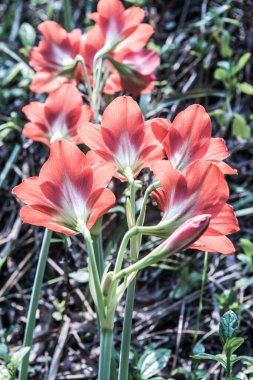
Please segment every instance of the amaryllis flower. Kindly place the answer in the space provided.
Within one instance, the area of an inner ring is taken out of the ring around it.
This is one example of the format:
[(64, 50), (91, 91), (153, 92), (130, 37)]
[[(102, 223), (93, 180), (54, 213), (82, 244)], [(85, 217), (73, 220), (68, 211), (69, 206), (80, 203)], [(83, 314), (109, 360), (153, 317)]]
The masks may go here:
[(212, 127), (210, 117), (202, 106), (198, 104), (195, 104), (188, 107), (183, 111), (178, 114), (172, 123), (169, 120), (160, 118), (150, 120), (154, 134), (163, 145), (167, 156), (174, 168), (182, 170), (194, 161), (201, 159), (215, 163), (220, 168), (224, 174), (235, 174), (238, 172), (222, 161), (230, 155), (222, 138), (211, 138)]
[(23, 108), (23, 111), (30, 121), (30, 122), (25, 125), (23, 132), (25, 136), (36, 141), (40, 141), (49, 146), (53, 142), (58, 139), (65, 139), (73, 141), (77, 144), (81, 143), (77, 130), (78, 125), (91, 120), (93, 116), (93, 112), (88, 105), (83, 105), (81, 94), (74, 85), (68, 84), (64, 84), (60, 88), (49, 94), (48, 98), (46, 99), (45, 103), (33, 102)]
[(81, 95), (75, 86), (68, 84), (63, 84), (60, 88), (49, 94), (48, 98), (46, 99), (45, 103), (33, 102), (23, 108), (23, 112), (30, 121), (24, 126), (23, 133), (26, 137), (36, 141), (39, 141), (49, 146), (56, 140), (60, 139), (64, 139), (72, 141), (77, 144), (81, 144), (81, 140), (77, 132), (78, 125), (91, 120), (93, 116), (93, 113), (89, 106), (83, 104)]
[(97, 8), (97, 12), (90, 14), (89, 17), (96, 22), (96, 26), (100, 29), (101, 34), (104, 40), (103, 43), (103, 50), (108, 52), (112, 50), (117, 51), (137, 51), (144, 47), (149, 39), (153, 32), (153, 28), (148, 24), (141, 23), (144, 18), (144, 11), (138, 7), (131, 7), (126, 10), (120, 0), (99, 0)]
[(167, 161), (162, 161), (153, 165), (154, 172), (160, 181), (162, 186), (160, 189), (155, 190), (152, 194), (163, 214), (162, 220), (154, 229), (154, 234), (161, 237), (166, 238), (190, 218), (200, 215), (207, 214), (211, 216), (209, 226), (201, 237), (191, 245), (191, 248), (213, 252), (218, 252), (226, 254), (230, 254), (234, 252), (234, 247), (232, 242), (225, 236), (234, 232), (238, 231), (239, 227), (234, 213), (232, 207), (226, 203), (229, 195), (228, 187), (223, 174), (216, 165), (206, 161), (199, 160), (188, 166), (182, 173), (172, 168), (171, 164)]
[(132, 176), (137, 176), (142, 169), (163, 158), (164, 155), (162, 147), (157, 141), (153, 135), (151, 128), (145, 124), (144, 118), (138, 105), (131, 97), (118, 97), (110, 103), (103, 113), (102, 118), (101, 125), (97, 125), (90, 123), (86, 123), (78, 128), (78, 132), (82, 140), (92, 151), (88, 153), (88, 157), (94, 162), (103, 162), (107, 161), (113, 163), (118, 170), (117, 177), (124, 181), (128, 179)]
[(149, 93), (153, 90), (155, 78), (155, 72), (160, 62), (160, 58), (154, 50), (143, 49), (137, 52), (119, 53), (113, 54), (113, 57), (108, 56), (108, 59), (116, 69), (110, 75), (106, 83), (104, 90), (105, 93), (112, 94), (123, 90), (135, 95), (142, 93)]
[(83, 154), (75, 144), (65, 140), (53, 142), (50, 151), (50, 157), (42, 167), (38, 177), (32, 177), (25, 180), (13, 189), (13, 193), (26, 205), (21, 208), (20, 215), (23, 222), (39, 226), (43, 226), (57, 232), (72, 235), (83, 231), (85, 225), (90, 229), (98, 219), (110, 209), (115, 204), (115, 196), (110, 190), (106, 188), (111, 179), (114, 172), (112, 165), (97, 165), (91, 166), (85, 154)]
[(70, 34), (57, 23), (53, 21), (45, 21), (37, 27), (44, 37), (44, 39), (40, 41), (38, 47), (32, 47), (30, 55), (30, 65), (35, 69), (36, 73), (30, 87), (32, 91), (40, 93), (46, 92), (50, 92), (56, 89), (66, 82), (71, 82), (75, 83), (78, 75), (76, 57), (79, 53), (82, 33), (80, 29), (74, 29)]

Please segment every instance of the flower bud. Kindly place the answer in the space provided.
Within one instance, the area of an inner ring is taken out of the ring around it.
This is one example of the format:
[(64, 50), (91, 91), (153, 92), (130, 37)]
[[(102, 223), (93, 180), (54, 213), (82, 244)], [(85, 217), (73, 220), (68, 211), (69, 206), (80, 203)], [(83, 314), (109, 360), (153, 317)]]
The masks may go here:
[(188, 220), (182, 225), (176, 229), (174, 233), (166, 240), (145, 257), (134, 264), (122, 270), (118, 275), (118, 277), (122, 277), (138, 271), (156, 263), (157, 262), (176, 252), (188, 247), (200, 237), (208, 227), (210, 221), (211, 215), (207, 214), (203, 214), (192, 218)]
[(104, 294), (105, 298), (108, 294), (109, 290), (114, 274), (112, 271), (109, 271), (106, 275), (102, 280), (102, 284), (101, 284), (103, 296)]
[(187, 247), (197, 240), (203, 233), (207, 228), (211, 219), (211, 215), (207, 214), (203, 214), (192, 218), (186, 221), (183, 225), (176, 229), (174, 233), (163, 243), (156, 248), (161, 256), (165, 255), (166, 257), (167, 253), (172, 253), (183, 249)]

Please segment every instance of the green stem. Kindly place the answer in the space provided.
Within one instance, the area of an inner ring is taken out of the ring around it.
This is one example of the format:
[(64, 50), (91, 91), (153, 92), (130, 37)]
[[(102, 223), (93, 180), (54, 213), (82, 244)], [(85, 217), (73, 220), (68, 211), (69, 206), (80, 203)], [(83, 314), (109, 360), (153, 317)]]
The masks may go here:
[(82, 56), (81, 55), (77, 55), (76, 57), (76, 61), (81, 63), (82, 68), (83, 72), (86, 86), (87, 88), (89, 99), (90, 103), (92, 100), (92, 90), (89, 77), (85, 63), (85, 62)]
[(151, 192), (160, 187), (161, 187), (160, 181), (157, 181), (148, 186), (148, 187), (145, 192), (142, 205), (141, 208), (140, 213), (137, 219), (136, 225), (138, 226), (142, 226), (144, 222), (146, 210), (147, 202), (149, 197), (151, 193)]
[[(24, 338), (23, 345), (25, 347), (32, 347), (32, 340), (36, 317), (36, 313), (38, 306), (40, 293), (44, 274), (46, 265), (52, 232), (51, 230), (46, 229), (43, 240), (39, 258), (35, 276), (33, 288), (30, 303), (28, 312)], [(21, 363), (19, 374), (19, 380), (27, 380), (28, 376), (29, 354), (30, 353), (26, 354)]]
[(227, 359), (226, 362), (226, 379), (229, 380), (231, 378), (232, 372), (231, 356), (231, 354), (229, 353), (226, 358)]
[[(145, 192), (143, 201), (139, 215), (137, 219), (136, 225), (139, 226), (143, 226), (145, 218), (147, 204), (149, 197), (152, 192), (153, 191), (158, 188), (162, 186), (161, 185), (160, 181), (157, 181), (148, 186), (148, 187)], [(139, 248), (140, 248), (142, 237), (142, 235), (140, 235), (138, 241)]]
[(105, 312), (103, 298), (99, 276), (93, 245), (93, 244), (90, 233), (86, 226), (83, 229), (83, 234), (85, 242), (87, 247), (92, 274), (95, 289), (96, 293), (96, 297), (98, 313), (99, 317), (101, 318), (105, 317)]
[(114, 272), (116, 275), (121, 269), (122, 265), (126, 248), (131, 237), (138, 234), (138, 228), (134, 227), (131, 229), (125, 234), (120, 246), (116, 261)]
[(68, 0), (63, 0), (63, 7), (64, 19), (64, 23), (65, 29), (69, 32), (70, 32), (72, 27), (71, 12), (71, 8), (70, 1)]
[(94, 120), (95, 122), (99, 122), (100, 115), (99, 110), (100, 112), (100, 106), (101, 96), (100, 85), (102, 78), (103, 59), (103, 55), (98, 55), (100, 56), (95, 56), (94, 61), (93, 69), (94, 83), (93, 91), (91, 101), (91, 106), (94, 112)]
[(99, 277), (101, 281), (104, 269), (104, 260), (102, 242), (102, 234), (100, 231), (99, 235), (96, 234), (92, 235), (94, 250), (96, 260), (98, 271)]
[(101, 329), (100, 334), (100, 352), (99, 365), (99, 369), (98, 380), (110, 380), (111, 358), (112, 354), (113, 336), (113, 331), (111, 330), (105, 329)]
[(7, 176), (16, 160), (20, 151), (21, 147), (19, 144), (16, 144), (7, 162), (6, 163), (4, 168), (1, 174), (0, 175), (0, 188), (1, 188)]
[(122, 343), (121, 345), (120, 360), (119, 373), (118, 380), (128, 380), (129, 362), (129, 356), (131, 340), (132, 321), (132, 317), (134, 304), (135, 289), (136, 283), (136, 277), (128, 287), (126, 301), (125, 311), (123, 327)]
[(206, 281), (208, 265), (208, 253), (206, 250), (204, 258), (204, 263), (202, 277), (201, 287), (199, 303), (198, 307), (198, 311), (195, 329), (195, 333), (193, 341), (193, 345), (194, 347), (197, 341), (199, 327), (201, 314), (203, 309), (203, 301), (204, 289)]
[[(118, 380), (128, 380), (129, 364), (129, 358), (131, 339), (132, 319), (134, 304), (135, 289), (136, 283), (136, 278), (130, 283), (127, 291), (125, 311), (123, 327), (122, 339), (120, 355), (119, 372)], [(131, 214), (130, 221), (128, 221), (128, 224), (134, 223), (133, 224), (128, 227), (134, 227), (135, 221), (135, 184), (134, 179), (129, 175), (130, 193)], [(139, 251), (139, 241), (138, 236), (134, 236), (130, 238), (131, 257), (131, 261), (134, 262), (138, 259)], [(129, 213), (126, 214), (129, 215)]]

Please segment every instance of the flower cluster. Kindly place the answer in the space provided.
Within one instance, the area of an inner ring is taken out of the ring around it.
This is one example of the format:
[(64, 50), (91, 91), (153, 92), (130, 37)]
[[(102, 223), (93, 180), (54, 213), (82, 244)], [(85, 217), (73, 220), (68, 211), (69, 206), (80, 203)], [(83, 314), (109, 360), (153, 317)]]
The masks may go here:
[[(50, 95), (45, 104), (35, 103), (25, 107), (25, 112), (33, 123), (34, 133), (37, 132), (37, 139), (46, 142), (62, 138), (51, 145), (49, 158), (42, 168), (39, 177), (28, 179), (14, 189), (14, 193), (26, 204), (21, 212), (21, 218), (26, 222), (47, 227), (53, 230), (69, 234), (81, 232), (83, 222), (89, 227), (114, 204), (114, 197), (111, 191), (105, 188), (113, 177), (130, 182), (135, 179), (143, 168), (150, 168), (162, 185), (151, 193), (163, 213), (162, 222), (148, 230), (148, 234), (156, 235), (166, 239), (188, 220), (201, 215), (209, 215), (210, 223), (200, 238), (190, 244), (192, 248), (229, 254), (234, 251), (233, 243), (225, 236), (238, 230), (237, 222), (231, 206), (227, 204), (229, 192), (224, 173), (236, 172), (221, 160), (229, 155), (222, 139), (211, 139), (211, 123), (208, 115), (202, 106), (194, 105), (181, 112), (172, 123), (165, 119), (154, 119), (146, 122), (138, 105), (130, 96), (117, 97), (105, 110), (102, 116), (101, 124), (93, 124), (88, 121), (92, 116), (90, 110), (81, 105), (80, 98), (71, 85), (63, 85), (60, 89)], [(85, 156), (74, 143), (83, 143), (91, 149)], [(67, 91), (71, 91), (72, 99), (77, 103), (68, 102)], [(62, 101), (51, 103), (51, 96), (59, 97)]]
[(32, 91), (40, 93), (54, 91), (64, 83), (68, 82), (76, 84), (84, 79), (80, 61), (80, 57), (83, 61), (92, 85), (95, 85), (96, 63), (101, 60), (104, 84), (103, 89), (105, 93), (112, 94), (123, 90), (136, 94), (144, 92), (150, 92), (153, 88), (155, 77), (154, 73), (159, 64), (159, 58), (156, 52), (145, 48), (146, 44), (153, 33), (153, 28), (148, 24), (142, 23), (144, 16), (144, 12), (141, 8), (133, 6), (125, 10), (122, 3), (118, 0), (99, 0), (96, 13), (89, 14), (90, 19), (95, 21), (95, 25), (85, 34), (78, 28), (69, 33), (54, 21), (46, 21), (40, 24), (38, 28), (44, 38), (40, 41), (39, 45), (31, 50), (30, 64), (36, 71), (31, 87)]

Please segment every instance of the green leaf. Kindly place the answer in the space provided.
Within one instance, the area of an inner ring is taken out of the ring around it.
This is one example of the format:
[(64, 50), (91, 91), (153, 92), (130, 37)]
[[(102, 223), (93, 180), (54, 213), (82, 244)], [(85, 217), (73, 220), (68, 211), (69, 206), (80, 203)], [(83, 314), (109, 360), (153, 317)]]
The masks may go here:
[(0, 380), (12, 380), (12, 377), (8, 369), (8, 367), (7, 369), (4, 365), (0, 365)]
[(222, 344), (224, 346), (227, 340), (232, 338), (235, 337), (238, 332), (238, 318), (236, 314), (232, 311), (230, 310), (223, 315), (220, 322), (219, 329), (219, 333)]
[(20, 72), (21, 70), (21, 65), (22, 64), (18, 63), (14, 65), (13, 65), (9, 71), (7, 73), (2, 82), (2, 86), (6, 86), (12, 82)]
[(148, 109), (148, 106), (150, 102), (151, 98), (151, 94), (149, 93), (145, 93), (140, 96), (140, 102), (139, 104), (142, 112), (144, 116), (145, 117), (147, 113)]
[(220, 355), (222, 354), (217, 355), (213, 355), (206, 353), (201, 354), (193, 355), (192, 357), (197, 360), (210, 360), (215, 361), (221, 363), (225, 368), (226, 364), (226, 359), (225, 355)]
[(224, 22), (229, 23), (236, 26), (240, 26), (240, 22), (236, 19), (233, 19), (225, 17), (223, 19)]
[(234, 75), (241, 70), (242, 70), (249, 60), (251, 56), (251, 53), (245, 53), (245, 54), (241, 56), (237, 63), (233, 68), (232, 70), (232, 74)]
[(232, 56), (233, 51), (230, 46), (230, 40), (231, 40), (229, 32), (225, 30), (223, 30), (220, 46), (221, 52), (221, 56), (224, 58), (228, 58)]
[(232, 64), (228, 61), (222, 60), (224, 61), (219, 61), (217, 64), (217, 66), (223, 69), (228, 72), (230, 69), (231, 65)]
[(250, 266), (252, 262), (252, 258), (248, 256), (245, 254), (239, 254), (238, 253), (237, 258), (245, 264), (249, 266)]
[(233, 358), (233, 361), (232, 359), (233, 363), (235, 363), (239, 361), (244, 361), (249, 363), (253, 365), (253, 357), (245, 356), (246, 355), (242, 355), (240, 356), (235, 356), (237, 357)]
[(30, 349), (30, 347), (23, 347), (18, 351), (13, 354), (12, 354), (10, 362), (11, 366), (17, 369), (23, 358), (29, 351)]
[(232, 124), (232, 132), (234, 136), (244, 138), (250, 138), (251, 134), (251, 130), (249, 125), (247, 125), (246, 121), (240, 114), (234, 113), (234, 116)]
[(73, 279), (77, 282), (82, 283), (88, 283), (89, 279), (89, 275), (88, 270), (87, 268), (82, 268), (78, 270), (79, 271), (69, 273), (69, 277)]
[(205, 348), (203, 344), (201, 343), (197, 343), (193, 348), (193, 354), (196, 355), (202, 354), (205, 353)]
[(221, 68), (219, 68), (215, 70), (214, 74), (214, 78), (217, 80), (224, 81), (228, 76), (228, 75), (227, 71)]
[(23, 22), (25, 23), (22, 23), (19, 29), (19, 36), (22, 43), (24, 47), (28, 46), (30, 47), (34, 45), (35, 43), (36, 37), (36, 33), (33, 27), (29, 23)]
[(235, 338), (228, 339), (225, 344), (224, 347), (224, 351), (229, 354), (231, 355), (232, 354), (244, 343), (244, 338), (238, 337), (233, 337)]
[(2, 360), (7, 361), (8, 359), (9, 354), (8, 353), (8, 348), (6, 344), (2, 343), (0, 343), (0, 359), (4, 359)]
[(253, 244), (249, 239), (241, 238), (240, 241), (241, 246), (245, 254), (251, 258), (252, 256), (253, 258)]
[(159, 373), (167, 364), (169, 358), (170, 358), (171, 354), (171, 350), (169, 349), (161, 349), (153, 350), (147, 349), (141, 357), (138, 362), (137, 367), (140, 371), (142, 379), (149, 379), (153, 376)]
[(238, 83), (237, 85), (237, 89), (241, 92), (249, 95), (253, 95), (253, 86), (248, 83), (244, 82), (242, 83)]
[(56, 311), (52, 313), (52, 317), (57, 321), (61, 321), (63, 318), (62, 313), (60, 311)]

